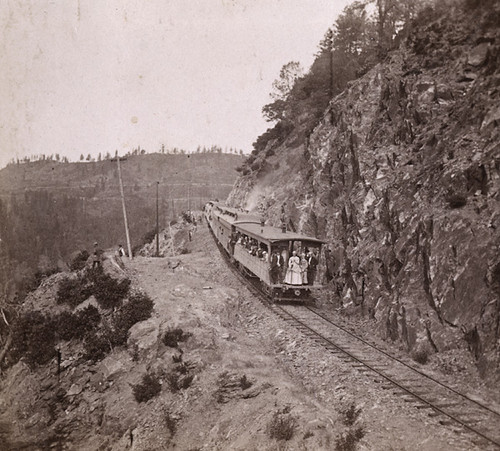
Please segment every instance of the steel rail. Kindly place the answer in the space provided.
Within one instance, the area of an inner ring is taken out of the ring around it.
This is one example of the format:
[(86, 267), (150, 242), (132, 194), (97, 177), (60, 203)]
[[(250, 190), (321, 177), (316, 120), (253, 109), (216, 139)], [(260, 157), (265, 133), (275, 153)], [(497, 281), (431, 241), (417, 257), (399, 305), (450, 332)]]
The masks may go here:
[(500, 412), (493, 409), (488, 406), (483, 404), (478, 401), (473, 399), (436, 379), (429, 375), (412, 366), (374, 345), (331, 320), (323, 314), (308, 306), (303, 306), (307, 309), (342, 331), (368, 346), (383, 354), (393, 360), (403, 365), (413, 371), (437, 384), (459, 396), (475, 404), (483, 409), (487, 410), (500, 418)]
[[(332, 340), (315, 330), (306, 323), (279, 305), (274, 304), (268, 306), (273, 310), (278, 310), (286, 315), (324, 341), (363, 366), (369, 369), (404, 392), (452, 420), (473, 433), (500, 448), (500, 442), (473, 427), (463, 420), (457, 417), (452, 413), (446, 411), (431, 401), (424, 398), (409, 387), (403, 385), (399, 382), (387, 375), (370, 364), (357, 357), (351, 352), (334, 343)], [(390, 358), (400, 363), (413, 370), (415, 369), (396, 358), (372, 345), (368, 343), (367, 344), (378, 352), (381, 352)], [(432, 382), (436, 382), (445, 389), (450, 389), (447, 386), (429, 377)], [(365, 341), (348, 331), (350, 336), (365, 343)], [(463, 397), (468, 401), (476, 402), (475, 401), (458, 392), (455, 393)], [(416, 372), (427, 378), (426, 373)], [(479, 407), (483, 408), (483, 404), (477, 403)], [(491, 411), (491, 409), (487, 408), (485, 410)], [(496, 411), (491, 412), (498, 415)], [(311, 308), (304, 306), (309, 310)]]

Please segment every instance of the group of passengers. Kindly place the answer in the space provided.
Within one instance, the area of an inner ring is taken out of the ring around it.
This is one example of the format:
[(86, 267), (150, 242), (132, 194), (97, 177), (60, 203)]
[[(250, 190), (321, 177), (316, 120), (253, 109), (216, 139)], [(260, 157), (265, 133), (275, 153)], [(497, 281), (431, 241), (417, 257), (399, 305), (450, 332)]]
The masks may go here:
[(230, 244), (232, 247), (236, 244), (239, 244), (245, 248), (249, 254), (258, 258), (263, 261), (268, 262), (268, 255), (267, 248), (264, 244), (260, 244), (256, 239), (243, 235), (237, 232), (231, 237)]
[(233, 254), (235, 244), (241, 245), (251, 255), (265, 262), (269, 262), (270, 279), (272, 284), (277, 284), (282, 283), (295, 286), (302, 285), (313, 285), (316, 277), (318, 262), (318, 249), (309, 250), (306, 246), (303, 251), (294, 250), (285, 265), (287, 249), (275, 249), (268, 255), (267, 247), (264, 243), (260, 243), (255, 239), (247, 236), (238, 232), (231, 234), (229, 245)]
[(285, 268), (283, 254), (276, 250), (271, 255), (271, 262), (270, 267), (271, 283), (278, 284), (280, 280), (284, 276), (283, 283), (289, 285), (313, 285), (316, 277), (318, 262), (317, 249), (310, 250), (305, 247), (305, 251), (301, 252), (294, 250), (288, 261), (288, 263)]

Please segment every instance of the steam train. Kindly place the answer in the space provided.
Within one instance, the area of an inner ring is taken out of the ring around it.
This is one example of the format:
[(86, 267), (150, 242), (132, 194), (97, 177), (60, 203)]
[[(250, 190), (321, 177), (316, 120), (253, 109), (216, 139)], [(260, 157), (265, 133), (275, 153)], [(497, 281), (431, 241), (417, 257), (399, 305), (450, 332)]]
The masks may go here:
[[(304, 301), (311, 298), (311, 290), (321, 288), (319, 273), (319, 268), (321, 264), (321, 249), (324, 241), (308, 236), (278, 228), (266, 225), (261, 217), (215, 202), (210, 202), (205, 205), (205, 218), (214, 237), (219, 246), (237, 268), (255, 283), (274, 301)], [(308, 284), (295, 280), (290, 281), (288, 273), (289, 260), (293, 253), (300, 254), (314, 255), (315, 261), (308, 270)], [(281, 264), (277, 266), (276, 261), (279, 253)]]

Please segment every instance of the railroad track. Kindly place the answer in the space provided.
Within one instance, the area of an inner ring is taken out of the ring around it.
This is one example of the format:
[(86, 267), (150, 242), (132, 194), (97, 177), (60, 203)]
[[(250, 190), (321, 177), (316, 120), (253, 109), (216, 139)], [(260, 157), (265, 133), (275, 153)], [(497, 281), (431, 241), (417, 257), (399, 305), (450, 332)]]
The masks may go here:
[(429, 416), (440, 416), (442, 425), (457, 425), (475, 437), (478, 445), (485, 449), (500, 449), (500, 412), (482, 401), (460, 392), (410, 364), (358, 336), (313, 307), (304, 305), (280, 305), (267, 303), (268, 307), (285, 321), (322, 346), (358, 371), (366, 374), (384, 389), (391, 390), (407, 402), (413, 403), (417, 409), (429, 409)]
[(391, 390), (407, 402), (413, 403), (417, 409), (428, 409), (430, 416), (440, 416), (442, 425), (457, 425), (465, 432), (483, 449), (500, 449), (500, 412), (482, 400), (475, 399), (470, 395), (462, 393), (400, 358), (395, 356), (360, 337), (317, 309), (309, 305), (298, 304), (288, 305), (271, 303), (261, 288), (258, 280), (254, 281), (248, 279), (230, 263), (229, 257), (219, 245), (222, 254), (233, 272), (263, 304), (286, 322), (360, 372), (372, 378), (382, 389)]

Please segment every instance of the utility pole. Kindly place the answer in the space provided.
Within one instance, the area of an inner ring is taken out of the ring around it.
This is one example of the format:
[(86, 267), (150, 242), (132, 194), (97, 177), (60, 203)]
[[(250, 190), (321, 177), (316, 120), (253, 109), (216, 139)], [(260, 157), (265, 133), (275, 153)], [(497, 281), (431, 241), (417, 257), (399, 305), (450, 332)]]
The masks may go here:
[(159, 181), (157, 181), (156, 190), (156, 257), (159, 257), (159, 198), (158, 193), (159, 185)]
[(190, 200), (191, 194), (190, 192), (191, 188), (191, 169), (190, 160), (190, 156), (189, 154), (187, 155), (188, 161), (188, 172), (189, 176), (188, 191), (188, 209), (186, 210), (190, 211), (191, 209), (191, 204)]
[[(116, 159), (118, 166), (118, 171), (120, 191), (121, 195), (122, 205), (124, 220), (126, 236), (129, 259), (132, 260), (132, 253), (130, 241), (129, 231), (127, 218), (126, 211), (124, 194), (120, 164), (120, 160), (126, 161), (126, 158), (120, 158), (116, 152)], [(110, 160), (114, 161), (115, 159)]]
[(334, 38), (332, 29), (330, 29), (329, 32), (329, 38), (328, 42), (329, 52), (330, 74), (330, 80), (329, 93), (330, 101), (333, 97), (334, 87), (334, 77), (333, 75), (334, 71), (333, 50), (333, 38)]

